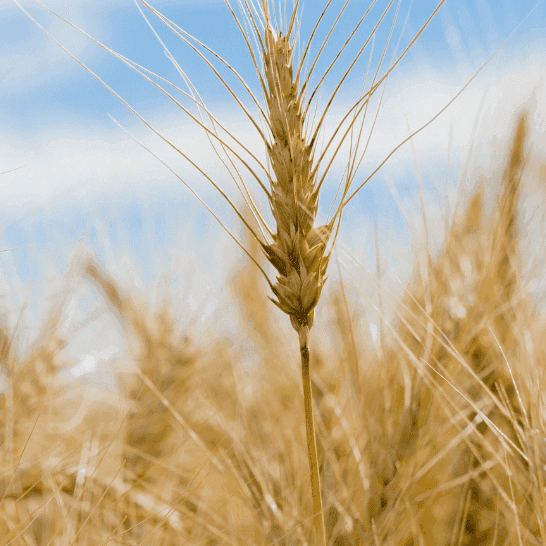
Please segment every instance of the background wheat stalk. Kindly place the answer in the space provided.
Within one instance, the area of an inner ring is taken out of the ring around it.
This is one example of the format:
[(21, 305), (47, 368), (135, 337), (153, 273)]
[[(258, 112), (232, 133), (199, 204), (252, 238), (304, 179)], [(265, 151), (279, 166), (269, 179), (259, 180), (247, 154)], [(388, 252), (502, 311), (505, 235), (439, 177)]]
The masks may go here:
[[(265, 102), (261, 104), (242, 77), (222, 58), (160, 13), (145, 1), (141, 0), (142, 4), (183, 41), (196, 51), (215, 74), (253, 125), (266, 148), (267, 166), (231, 134), (207, 107), (182, 69), (158, 37), (186, 85), (184, 90), (96, 42), (153, 84), (204, 129), (216, 153), (237, 185), (244, 200), (252, 213), (257, 229), (253, 228), (214, 180), (189, 157), (150, 125), (138, 113), (87, 67), (80, 63), (125, 104), (160, 137), (193, 165), (224, 196), (240, 219), (256, 239), (267, 258), (278, 274), (274, 284), (261, 266), (223, 225), (263, 273), (276, 299), (270, 298), (288, 317), (299, 337), (302, 371), (306, 428), (314, 523), (317, 543), (323, 546), (327, 544), (314, 422), (310, 368), (309, 332), (326, 278), (326, 272), (344, 208), (365, 183), (349, 194), (371, 135), (364, 139), (363, 129), (371, 97), (384, 85), (390, 72), (404, 56), (441, 6), (442, 1), (403, 53), (391, 61), (390, 66), (380, 78), (380, 73), (398, 13), (396, 8), (387, 42), (366, 92), (367, 71), (362, 92), (340, 122), (326, 139), (326, 145), (319, 149), (318, 141), (324, 130), (326, 117), (341, 87), (374, 37), (376, 31), (393, 6), (393, 0), (387, 5), (328, 99), (317, 120), (312, 114), (326, 78), (346, 48), (359, 36), (358, 31), (376, 2), (371, 3), (313, 88), (311, 82), (328, 41), (350, 1), (345, 2), (314, 57), (311, 53), (311, 45), (320, 24), (333, 2), (329, 1), (317, 21), (307, 42), (298, 55), (296, 51), (300, 32), (299, 0), (294, 3), (291, 11), (263, 0), (258, 5), (252, 0), (238, 0), (239, 16), (229, 1), (225, 1), (247, 46)], [(331, 218), (323, 225), (317, 227), (316, 219), (321, 189), (335, 159), (345, 148), (349, 148), (346, 170), (339, 184)], [(258, 182), (266, 197), (276, 223), (275, 231), (268, 226), (249, 190), (240, 170), (245, 170)], [(252, 116), (240, 96), (207, 58), (205, 52), (211, 53), (242, 85), (259, 113), (257, 117)], [(197, 106), (197, 114), (192, 113), (156, 81), (158, 80), (186, 96)]]

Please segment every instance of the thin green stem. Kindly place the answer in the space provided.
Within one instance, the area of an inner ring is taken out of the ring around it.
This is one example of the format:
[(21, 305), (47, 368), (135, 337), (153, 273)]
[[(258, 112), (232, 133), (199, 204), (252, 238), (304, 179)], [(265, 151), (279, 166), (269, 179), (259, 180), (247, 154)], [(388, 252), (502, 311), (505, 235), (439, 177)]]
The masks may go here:
[(302, 373), (304, 397), (305, 416), (307, 439), (308, 455), (310, 472), (312, 501), (313, 508), (315, 533), (317, 546), (326, 546), (326, 535), (321, 486), (317, 452), (313, 410), (312, 403), (312, 387), (310, 375), (310, 357), (308, 343), (308, 338), (309, 330), (308, 326), (302, 326), (299, 331), (300, 348), (302, 367)]

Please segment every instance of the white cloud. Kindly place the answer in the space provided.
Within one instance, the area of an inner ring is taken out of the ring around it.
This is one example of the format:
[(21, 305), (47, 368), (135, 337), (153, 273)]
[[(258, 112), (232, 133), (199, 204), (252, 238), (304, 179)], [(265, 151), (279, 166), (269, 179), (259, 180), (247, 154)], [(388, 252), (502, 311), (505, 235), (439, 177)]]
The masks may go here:
[[(1, 164), (0, 172), (26, 164), (26, 169), (3, 175), (0, 181), (4, 193), (3, 206), (32, 207), (46, 204), (70, 193), (79, 197), (92, 192), (110, 193), (124, 187), (133, 190), (152, 181), (174, 186), (185, 192), (170, 172), (128, 137), (113, 123), (105, 123), (101, 131), (59, 126), (21, 141), (5, 134), (0, 137)], [(451, 123), (452, 127), (452, 158), (465, 160), (471, 145), (473, 127), (481, 106), (482, 110), (478, 143), (505, 139), (512, 127), (515, 113), (527, 102), (535, 108), (534, 117), (540, 125), (545, 118), (544, 94), (539, 91), (544, 85), (533, 64), (523, 68), (517, 67), (489, 81), (482, 78), (481, 83), (470, 86), (440, 118), (413, 140), (420, 160), (429, 165), (446, 164)], [(453, 97), (459, 88), (455, 81), (447, 82), (443, 76), (431, 71), (402, 77), (402, 82), (393, 76), (363, 165), (363, 175), (372, 171), (394, 147), (408, 136), (406, 116), (413, 131), (427, 121)], [(228, 181), (225, 172), (211, 150), (204, 132), (192, 124), (181, 125), (165, 111), (152, 122), (185, 153), (221, 181)], [(208, 184), (178, 154), (145, 128), (136, 125), (129, 128), (144, 144), (154, 150), (186, 180), (198, 189), (208, 188)], [(218, 115), (259, 157), (263, 158), (263, 149), (251, 125), (242, 123), (230, 112)], [(385, 169), (396, 181), (397, 175), (414, 171), (410, 145), (406, 144), (389, 162)], [(331, 120), (339, 119), (344, 106), (334, 109)]]

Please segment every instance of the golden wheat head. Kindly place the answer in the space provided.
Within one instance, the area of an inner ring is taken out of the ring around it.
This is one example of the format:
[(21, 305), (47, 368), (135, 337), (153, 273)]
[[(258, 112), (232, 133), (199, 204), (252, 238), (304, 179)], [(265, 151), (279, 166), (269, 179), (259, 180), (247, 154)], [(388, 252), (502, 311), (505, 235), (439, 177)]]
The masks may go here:
[(271, 206), (277, 229), (273, 243), (262, 246), (269, 260), (279, 273), (273, 290), (278, 301), (271, 299), (281, 310), (290, 316), (292, 325), (297, 332), (303, 326), (312, 327), (315, 306), (318, 302), (324, 282), (328, 258), (325, 254), (326, 246), (332, 229), (328, 226), (314, 227), (319, 195), (313, 161), (313, 144), (306, 141), (303, 129), (305, 121), (302, 105), (302, 92), (298, 81), (294, 79), (293, 61), (294, 53), (293, 26), (289, 27), (287, 35), (277, 35), (270, 24), (265, 30), (265, 73), (267, 85), (266, 103), (274, 143), (267, 149), (274, 176), (271, 183)]

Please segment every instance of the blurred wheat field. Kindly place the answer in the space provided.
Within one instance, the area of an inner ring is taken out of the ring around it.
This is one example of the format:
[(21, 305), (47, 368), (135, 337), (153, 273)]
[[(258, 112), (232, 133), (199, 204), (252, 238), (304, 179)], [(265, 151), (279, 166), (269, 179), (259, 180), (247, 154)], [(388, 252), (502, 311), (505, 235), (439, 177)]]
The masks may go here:
[[(230, 336), (187, 320), (195, 311), (194, 298), (180, 306), (176, 294), (165, 288), (162, 300), (123, 279), (120, 271), (104, 266), (104, 256), (81, 253), (69, 270), (36, 339), (29, 348), (23, 309), (15, 326), (4, 316), (0, 322), (0, 545), (315, 545), (299, 354), (275, 307), (268, 302), (269, 288), (256, 265), (268, 267), (256, 241), (246, 234), (247, 263), (231, 272), (225, 291), (233, 308), (216, 309), (216, 323), (237, 322)], [(317, 335), (311, 337), (311, 370), (327, 539), (329, 546), (508, 545), (546, 544), (546, 421), (544, 417), (545, 316), (533, 288), (544, 286), (540, 244), (536, 250), (533, 275), (526, 270), (530, 239), (536, 236), (529, 217), (544, 211), (542, 202), (530, 215), (521, 205), (543, 184), (546, 164), (536, 149), (540, 118), (530, 105), (519, 113), (506, 112), (511, 128), (505, 142), (485, 142), (484, 148), (498, 146), (502, 157), (479, 176), (471, 168), (457, 173), (461, 190), (457, 203), (447, 202), (444, 210), (445, 236), (439, 253), (433, 246), (428, 208), (422, 199), (412, 275), (395, 290), (383, 276), (377, 220), (375, 230), (376, 276), (339, 242), (333, 254), (328, 288), (318, 307)], [(68, 327), (83, 286), (101, 302), (82, 322), (85, 333)], [(109, 365), (96, 369), (97, 353), (74, 355), (74, 346), (107, 344), (110, 335), (117, 335), (127, 351), (104, 350)], [(92, 322), (100, 315), (104, 328), (89, 336)], [(78, 376), (99, 378), (92, 390)], [(244, 221), (255, 226), (249, 213)]]
[[(355, 316), (342, 283), (332, 290), (333, 297), (321, 304), (329, 310), (333, 351), (324, 349), (318, 339), (313, 348), (314, 390), (328, 543), (332, 545), (396, 545), (546, 544), (544, 377), (544, 327), (531, 296), (525, 292), (519, 269), (521, 228), (518, 205), (529, 162), (533, 160), (525, 115), (515, 120), (511, 146), (500, 181), (484, 180), (452, 222), (439, 257), (424, 251), (416, 262), (413, 280), (398, 301), (378, 285), (383, 307), (393, 309), (394, 320), (381, 323), (381, 344), (362, 344), (361, 317)], [(0, 483), (0, 544), (35, 545), (169, 544), (238, 545), (309, 544), (312, 528), (298, 355), (281, 342), (272, 307), (262, 304), (267, 287), (251, 263), (233, 275), (229, 289), (240, 304), (240, 325), (251, 340), (259, 362), (250, 373), (252, 388), (230, 340), (217, 338), (200, 347), (187, 332), (176, 332), (176, 317), (167, 302), (154, 313), (140, 295), (127, 292), (97, 262), (87, 261), (79, 272), (103, 297), (109, 313), (123, 328), (136, 372), (119, 374), (122, 397), (113, 405), (86, 403), (65, 395), (70, 386), (56, 380), (63, 367), (62, 350), (67, 341), (60, 332), (62, 301), (44, 326), (39, 342), (22, 362), (18, 359), (16, 332), (1, 329), (1, 361), (7, 384), (1, 395), (2, 477)], [(485, 215), (483, 196), (485, 185), (498, 183), (499, 195), (492, 213)]]

